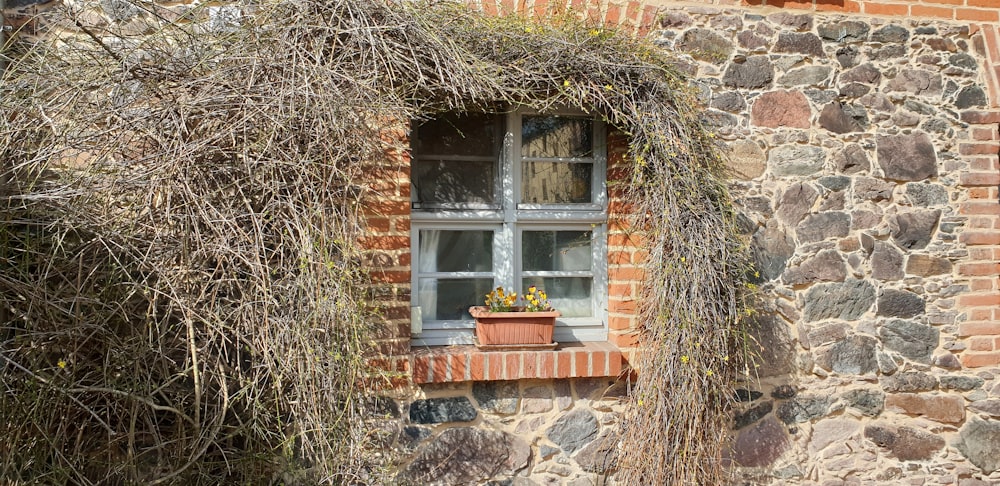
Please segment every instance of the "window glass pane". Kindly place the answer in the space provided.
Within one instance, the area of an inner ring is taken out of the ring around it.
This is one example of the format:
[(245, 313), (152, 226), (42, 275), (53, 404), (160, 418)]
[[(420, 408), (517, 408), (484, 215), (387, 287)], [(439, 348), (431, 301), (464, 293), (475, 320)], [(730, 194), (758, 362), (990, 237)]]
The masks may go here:
[(449, 320), (472, 319), (468, 312), (468, 307), (476, 305), (483, 305), (485, 295), (492, 290), (493, 278), (440, 279), (430, 278), (420, 278), (418, 282), (418, 298), (422, 313), (422, 317), (427, 320)]
[(592, 277), (529, 277), (523, 279), (522, 283), (524, 290), (533, 285), (545, 291), (552, 307), (559, 311), (563, 317), (589, 317), (593, 315), (592, 294)]
[(592, 233), (588, 231), (522, 231), (522, 265), (524, 271), (590, 271), (592, 264)]
[(419, 254), (419, 272), (423, 273), (432, 272), (493, 272), (493, 231), (487, 230), (421, 230), (419, 236), (420, 243)]
[(417, 160), (415, 164), (415, 181), (417, 200), (424, 203), (476, 203), (495, 204), (496, 163), (492, 161), (451, 161)]
[(522, 157), (535, 158), (564, 157), (589, 158), (593, 156), (593, 120), (586, 118), (573, 118), (553, 116), (523, 116), (522, 121)]
[(525, 161), (522, 165), (522, 202), (533, 203), (565, 204), (570, 203), (592, 203), (592, 183), (593, 163), (574, 163)]
[(416, 129), (416, 152), (420, 155), (441, 155), (494, 156), (499, 153), (498, 133), (497, 126), (502, 119), (499, 115), (476, 113), (448, 113), (432, 120), (422, 122)]

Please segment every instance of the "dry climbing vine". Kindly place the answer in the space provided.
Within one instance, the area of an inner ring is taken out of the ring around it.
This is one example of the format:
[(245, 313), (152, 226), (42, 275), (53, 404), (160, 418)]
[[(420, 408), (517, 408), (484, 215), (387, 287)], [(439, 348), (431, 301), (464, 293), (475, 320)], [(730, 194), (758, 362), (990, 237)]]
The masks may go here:
[(289, 481), (298, 474), (312, 482), (379, 482), (381, 435), (365, 423), (364, 354), (379, 319), (367, 312), (365, 273), (356, 242), (363, 229), (358, 216), (363, 163), (383, 160), (382, 126), (450, 110), (575, 107), (599, 114), (630, 137), (627, 183), (618, 188), (633, 205), (626, 215), (651, 252), (641, 306), (643, 351), (636, 361), (639, 372), (623, 430), (618, 479), (625, 484), (718, 484), (724, 477), (721, 453), (731, 389), (743, 365), (743, 284), (748, 262), (733, 225), (718, 146), (703, 128), (682, 76), (672, 68), (672, 58), (646, 43), (559, 14), (541, 24), (514, 17), (485, 17), (455, 3), (368, 0), (280, 1), (228, 5), (229, 17), (200, 8), (169, 22), (152, 3), (135, 1), (131, 20), (89, 24), (79, 6), (50, 11), (46, 24), (72, 32), (51, 32), (43, 42), (15, 46), (0, 91), (0, 171), (0, 266), (0, 360), (4, 375), (0, 397), (0, 478), (58, 483), (152, 482), (189, 483)]

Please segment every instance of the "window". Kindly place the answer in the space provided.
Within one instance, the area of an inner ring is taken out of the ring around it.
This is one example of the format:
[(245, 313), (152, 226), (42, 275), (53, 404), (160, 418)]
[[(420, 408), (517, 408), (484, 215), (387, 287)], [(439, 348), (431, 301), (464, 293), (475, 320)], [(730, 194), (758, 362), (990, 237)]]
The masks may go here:
[(474, 324), (467, 307), (481, 304), (486, 293), (498, 286), (518, 292), (534, 284), (544, 289), (561, 315), (555, 331), (556, 341), (601, 341), (607, 339), (606, 228), (607, 214), (605, 129), (598, 119), (580, 115), (553, 115), (517, 111), (509, 114), (448, 114), (432, 120), (413, 124), (412, 145), (412, 304), (415, 317), (419, 317), (420, 332), (413, 335), (415, 345), (471, 344)]

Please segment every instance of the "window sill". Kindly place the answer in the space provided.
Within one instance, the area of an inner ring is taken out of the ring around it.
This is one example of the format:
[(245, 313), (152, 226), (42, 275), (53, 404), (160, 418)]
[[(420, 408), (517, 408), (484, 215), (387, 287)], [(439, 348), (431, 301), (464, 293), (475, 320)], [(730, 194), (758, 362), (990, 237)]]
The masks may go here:
[(622, 352), (613, 344), (608, 342), (561, 343), (555, 350), (531, 351), (481, 351), (472, 345), (461, 345), (412, 348), (412, 376), (415, 384), (473, 381), (487, 381), (500, 380), (596, 377), (619, 376), (623, 366)]

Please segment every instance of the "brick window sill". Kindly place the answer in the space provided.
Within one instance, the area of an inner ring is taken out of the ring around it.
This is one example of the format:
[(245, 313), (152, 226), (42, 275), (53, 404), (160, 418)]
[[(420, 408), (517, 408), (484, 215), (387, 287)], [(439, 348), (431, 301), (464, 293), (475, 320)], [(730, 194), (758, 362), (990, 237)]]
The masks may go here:
[(425, 347), (412, 349), (413, 380), (415, 384), (473, 381), (507, 380), (537, 378), (569, 378), (619, 376), (623, 366), (622, 352), (613, 344), (608, 342), (561, 343), (555, 350), (531, 351), (481, 351), (472, 345)]

